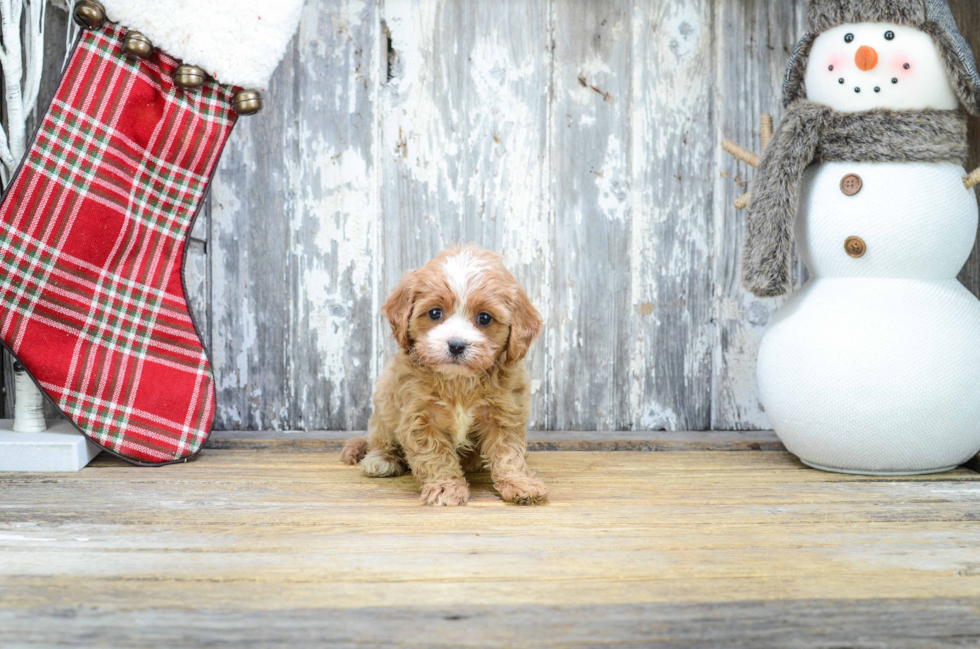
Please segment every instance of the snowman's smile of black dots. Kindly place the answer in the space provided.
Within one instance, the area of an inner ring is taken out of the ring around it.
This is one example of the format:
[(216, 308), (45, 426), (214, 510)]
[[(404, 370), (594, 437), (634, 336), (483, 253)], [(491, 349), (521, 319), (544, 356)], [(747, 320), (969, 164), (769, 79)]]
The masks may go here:
[[(883, 89), (879, 86), (874, 86), (874, 93), (880, 93)], [(862, 92), (862, 88), (859, 86), (855, 86), (854, 92), (858, 94)], [(846, 79), (840, 77), (839, 82), (842, 85), (846, 85)], [(898, 79), (896, 78), (892, 80), (893, 84), (898, 84)], [(831, 70), (833, 69), (833, 66), (830, 66)]]
[[(861, 46), (855, 55), (855, 62), (860, 71), (869, 72), (873, 70), (877, 67), (879, 59), (878, 53), (873, 47), (867, 46)], [(894, 32), (890, 30), (883, 35), (886, 41), (893, 41), (896, 36)], [(849, 33), (844, 36), (845, 43), (851, 44), (855, 39), (854, 34)], [(854, 86), (854, 93), (859, 94), (864, 90), (859, 84), (858, 86)], [(838, 81), (840, 85), (846, 86), (847, 82), (846, 78), (840, 77)], [(875, 93), (881, 93), (882, 89), (880, 85), (873, 88)], [(892, 85), (897, 85), (899, 82), (899, 78), (891, 78)], [(835, 65), (831, 64), (828, 68), (829, 72), (835, 72)], [(905, 63), (903, 67), (906, 70), (911, 69), (911, 63)]]

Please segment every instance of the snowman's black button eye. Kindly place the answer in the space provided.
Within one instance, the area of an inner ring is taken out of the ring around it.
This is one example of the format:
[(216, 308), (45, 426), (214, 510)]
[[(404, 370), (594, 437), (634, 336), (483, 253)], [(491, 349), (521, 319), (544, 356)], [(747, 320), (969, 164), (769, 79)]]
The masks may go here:
[(848, 33), (845, 37), (845, 42), (849, 43), (853, 42), (855, 38), (854, 34), (850, 33)]
[(894, 40), (895, 38), (895, 33), (892, 31), (887, 31), (885, 34), (885, 39), (889, 41)]
[(845, 83), (845, 79), (844, 78), (840, 78), (839, 81), (839, 83), (843, 85)]

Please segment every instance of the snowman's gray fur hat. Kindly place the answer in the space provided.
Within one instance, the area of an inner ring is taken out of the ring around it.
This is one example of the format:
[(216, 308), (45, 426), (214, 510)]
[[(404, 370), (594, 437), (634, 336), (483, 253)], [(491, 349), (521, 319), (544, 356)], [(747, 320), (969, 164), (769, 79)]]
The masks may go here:
[(820, 33), (842, 24), (866, 22), (884, 22), (910, 26), (930, 34), (937, 44), (944, 58), (950, 78), (963, 106), (972, 114), (980, 114), (980, 78), (972, 49), (960, 32), (946, 0), (810, 0), (807, 11), (808, 31), (797, 47), (790, 61), (784, 83), (784, 105), (788, 106), (797, 99), (806, 95), (804, 80), (808, 58), (814, 41)]

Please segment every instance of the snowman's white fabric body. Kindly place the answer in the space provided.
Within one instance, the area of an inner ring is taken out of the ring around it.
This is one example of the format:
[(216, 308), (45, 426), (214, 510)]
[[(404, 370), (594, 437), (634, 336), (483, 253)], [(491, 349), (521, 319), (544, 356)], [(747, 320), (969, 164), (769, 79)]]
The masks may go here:
[[(979, 223), (975, 192), (964, 187), (962, 165), (946, 162), (816, 162), (804, 174), (794, 229), (796, 246), (812, 277), (776, 314), (761, 345), (758, 363), (760, 398), (774, 428), (788, 449), (810, 466), (834, 471), (879, 474), (914, 474), (949, 470), (967, 461), (980, 451), (980, 302), (956, 280), (973, 247)], [(839, 25), (823, 32), (812, 42), (805, 77), (806, 99), (844, 114), (878, 109), (955, 111), (960, 104), (933, 36), (906, 25), (863, 22)]]
[[(949, 470), (967, 461), (980, 450), (980, 302), (955, 279), (971, 251), (977, 230), (978, 210), (974, 192), (963, 187), (964, 169), (951, 164), (907, 163), (823, 163), (808, 169), (795, 230), (797, 246), (812, 277), (776, 314), (761, 345), (758, 363), (759, 395), (774, 428), (788, 449), (813, 467), (865, 473), (913, 473)], [(866, 241), (867, 251), (862, 258), (850, 258), (841, 244), (852, 235)], [(861, 192), (849, 198), (840, 189), (841, 178), (854, 173), (864, 180)]]

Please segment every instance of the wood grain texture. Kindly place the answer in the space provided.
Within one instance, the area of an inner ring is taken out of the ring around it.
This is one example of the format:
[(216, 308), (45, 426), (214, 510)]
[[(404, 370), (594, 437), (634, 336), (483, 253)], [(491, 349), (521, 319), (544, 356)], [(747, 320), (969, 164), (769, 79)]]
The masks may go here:
[(211, 311), (211, 269), (208, 253), (211, 224), (211, 197), (209, 193), (201, 206), (194, 222), (184, 250), (183, 277), (188, 306), (206, 350), (210, 353), (212, 340), (210, 323)]
[(786, 453), (534, 453), (529, 461), (551, 488), (552, 504), (534, 508), (509, 507), (494, 494), (488, 475), (472, 474), (473, 499), (465, 509), (421, 508), (412, 477), (374, 481), (339, 463), (337, 454), (264, 451), (205, 451), (195, 462), (146, 471), (104, 456), (76, 475), (25, 474), (0, 476), (0, 643), (4, 646), (82, 646), (99, 643), (120, 646), (253, 646), (289, 638), (305, 646), (315, 642), (441, 646), (617, 644), (624, 646), (709, 646), (714, 639), (734, 647), (968, 646), (976, 640), (980, 621), (980, 567), (977, 560), (980, 475), (970, 471), (903, 480), (841, 476), (806, 469)]
[[(551, 262), (552, 248), (548, 154), (548, 132), (551, 65), (548, 2), (541, 0), (523, 2), (432, 0), (386, 0), (383, 10), (384, 27), (391, 53), (382, 93), (381, 153), (383, 216), (383, 289), (387, 294), (407, 271), (419, 267), (446, 246), (461, 241), (473, 241), (504, 254), (507, 265), (527, 289), (532, 300), (546, 318), (552, 298)], [(533, 416), (536, 426), (549, 427), (546, 356), (544, 343), (534, 346), (528, 360), (536, 401)], [(387, 353), (395, 351), (387, 324), (378, 318), (376, 334), (387, 342)]]
[[(980, 51), (980, 4), (968, 0), (952, 0), (951, 5), (955, 17), (964, 35), (969, 42), (975, 53)], [(972, 292), (976, 295), (980, 295), (980, 247), (975, 246), (965, 267), (959, 276), (959, 280)], [(969, 125), (970, 149), (970, 155), (967, 165), (967, 171), (980, 167), (980, 117), (971, 117)]]
[[(214, 180), (211, 201), (195, 227), (187, 258), (188, 298), (213, 357), (218, 384), (218, 430), (362, 429), (366, 426), (374, 380), (394, 346), (378, 308), (400, 277), (452, 242), (472, 240), (501, 252), (545, 318), (546, 330), (529, 357), (533, 391), (532, 429), (552, 430), (765, 430), (770, 426), (758, 399), (755, 372), (758, 345), (779, 300), (756, 300), (738, 285), (744, 214), (731, 207), (754, 173), (718, 148), (725, 136), (759, 151), (759, 115), (781, 115), (780, 88), (787, 58), (803, 30), (804, 0), (318, 0), (305, 6), (300, 29), (267, 92), (267, 110), (237, 127)], [(49, 19), (47, 97), (59, 77), (66, 15), (53, 10)], [(969, 0), (950, 2), (966, 38), (980, 51), (980, 7)], [(980, 295), (980, 252), (975, 251), (960, 278), (970, 290)], [(972, 164), (980, 165), (980, 119), (971, 121)], [(797, 284), (806, 270), (796, 261)]]
[(708, 0), (653, 0), (632, 3), (631, 100), (630, 108), (632, 192), (630, 342), (630, 429), (704, 430), (711, 427), (711, 383), (714, 334), (711, 262), (713, 173), (710, 162), (718, 145), (706, 134), (713, 133), (713, 113), (706, 109), (713, 99), (712, 2)]
[[(715, 316), (716, 331), (712, 377), (712, 428), (726, 430), (769, 429), (768, 420), (759, 401), (756, 377), (756, 360), (759, 346), (771, 316), (785, 299), (759, 299), (747, 292), (740, 283), (744, 214), (734, 208), (733, 201), (746, 192), (755, 170), (722, 152), (719, 145), (713, 150), (717, 171), (714, 175), (714, 240), (713, 244)], [(748, 0), (736, 2), (717, 0), (715, 4), (715, 22), (716, 56), (714, 105), (716, 142), (729, 138), (756, 152), (761, 152), (760, 118), (766, 112), (778, 119), (782, 112), (781, 91), (787, 61), (805, 29), (805, 0), (773, 3), (766, 0)], [(800, 261), (795, 261), (797, 285), (804, 269)]]
[(32, 625), (31, 620), (54, 620), (66, 638), (101, 636), (107, 645), (133, 646), (154, 638), (150, 646), (199, 648), (202, 636), (207, 635), (210, 647), (325, 646), (344, 648), (371, 646), (492, 647), (508, 646), (537, 647), (615, 646), (620, 648), (725, 646), (735, 649), (765, 649), (845, 647), (887, 647), (891, 649), (942, 649), (975, 645), (980, 639), (980, 620), (975, 599), (929, 600), (884, 599), (873, 601), (765, 601), (716, 605), (652, 604), (626, 606), (461, 606), (327, 610), (299, 610), (264, 612), (213, 611), (194, 628), (188, 628), (185, 612), (166, 610), (128, 611), (129, 627), (116, 627), (115, 612), (89, 610), (84, 616), (63, 618), (63, 611), (44, 607), (14, 614), (0, 610), (0, 623), (17, 630), (18, 647), (82, 646), (71, 640), (53, 646), (49, 630)]
[(623, 429), (632, 426), (629, 393), (632, 346), (630, 342), (631, 327), (630, 268), (632, 214), (631, 198), (629, 110), (630, 106), (631, 2), (624, 0), (602, 2), (571, 0), (553, 3), (554, 59), (551, 163), (554, 187), (556, 222), (553, 295), (549, 329), (556, 429), (587, 428)]
[(335, 0), (306, 3), (300, 29), (268, 91), (268, 110), (256, 118), (241, 120), (226, 150), (212, 188), (211, 247), (211, 339), (218, 394), (217, 428), (348, 428), (362, 426), (369, 414), (372, 379), (376, 372), (378, 270), (379, 186), (376, 170), (380, 31), (376, 4), (368, 0)]
[[(672, 432), (658, 431), (530, 431), (528, 435), (528, 447), (530, 451), (637, 452), (702, 452), (787, 451), (772, 431), (749, 431), (739, 432), (699, 431)], [(366, 431), (216, 431), (208, 440), (205, 448), (217, 450), (267, 450), (271, 452), (339, 452), (348, 438), (366, 436)]]
[[(712, 604), (653, 604), (565, 606), (482, 606), (478, 604), (340, 609), (295, 609), (268, 611), (209, 610), (206, 620), (179, 610), (152, 608), (126, 611), (127, 625), (119, 625), (117, 610), (86, 609), (83, 615), (66, 615), (65, 609), (40, 606), (12, 611), (0, 609), (0, 626), (10, 630), (0, 638), (17, 638), (9, 647), (81, 647), (89, 643), (77, 639), (99, 637), (103, 646), (157, 646), (170, 648), (227, 647), (329, 647), (343, 649), (361, 647), (587, 647), (613, 646), (621, 649), (653, 647), (726, 647), (732, 649), (822, 649), (840, 647), (867, 649), (956, 649), (980, 644), (980, 600), (973, 598), (929, 600), (886, 598), (875, 600), (837, 600), (761, 601)], [(58, 631), (57, 639), (45, 623), (50, 621)]]

